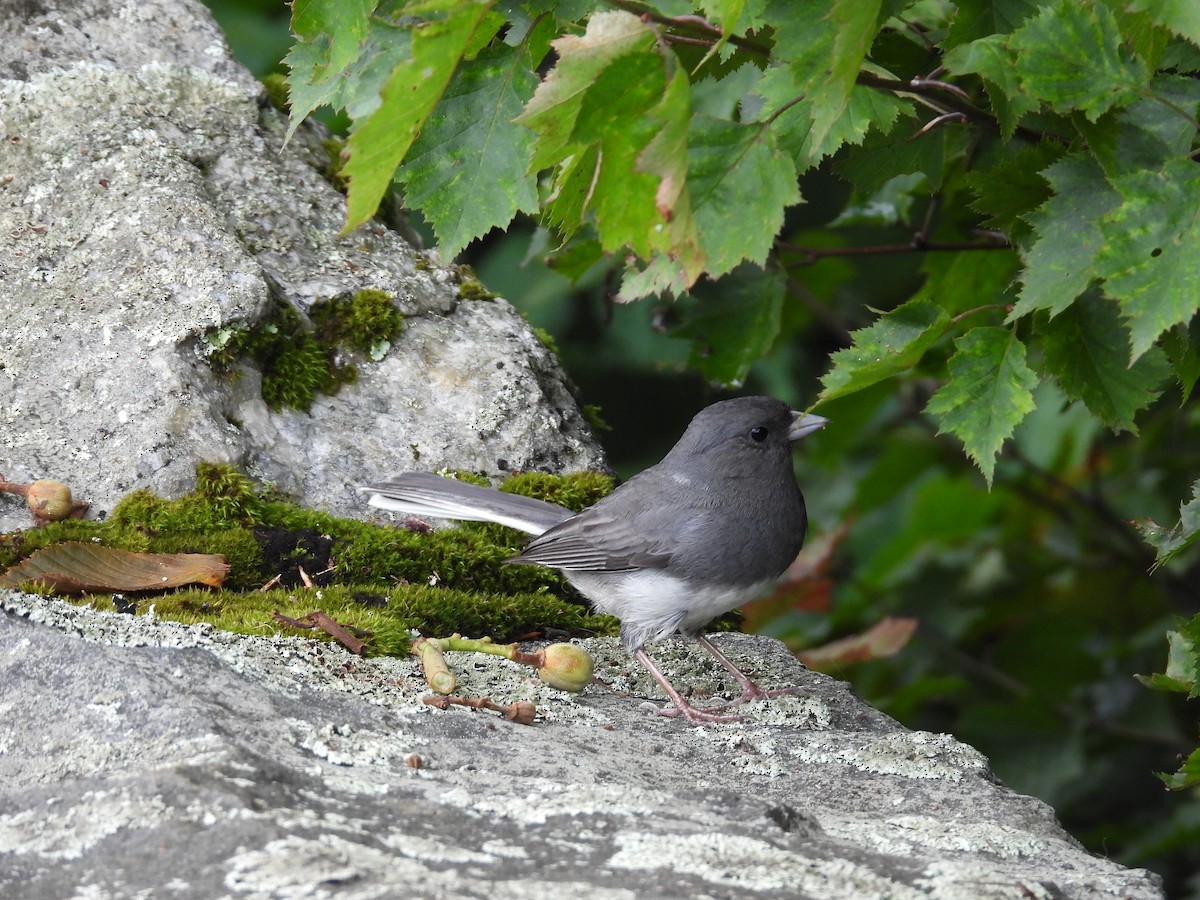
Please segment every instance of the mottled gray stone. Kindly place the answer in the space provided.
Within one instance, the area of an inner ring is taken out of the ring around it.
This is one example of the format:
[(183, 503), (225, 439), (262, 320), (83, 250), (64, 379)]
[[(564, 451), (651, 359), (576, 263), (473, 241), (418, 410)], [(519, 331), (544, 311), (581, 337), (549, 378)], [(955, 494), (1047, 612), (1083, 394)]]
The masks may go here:
[[(801, 695), (747, 705), (743, 722), (695, 728), (643, 712), (638, 699), (656, 696), (651, 684), (610, 639), (587, 641), (603, 681), (578, 697), (554, 691), (503, 659), (449, 653), (463, 694), (536, 702), (541, 714), (533, 726), (512, 725), (493, 714), (423, 706), (420, 675), (409, 659), (358, 659), (331, 645), (287, 637), (239, 637), (214, 630), (78, 608), (59, 601), (0, 590), (0, 897), (322, 898), (575, 896), (581, 898), (701, 897), (916, 898), (1160, 898), (1158, 877), (1092, 856), (1060, 829), (1050, 808), (997, 782), (980, 753), (946, 735), (910, 731), (855, 698), (847, 685), (806, 670), (775, 640), (737, 634), (716, 637), (736, 661), (753, 666), (765, 686), (797, 684)], [(672, 676), (701, 689), (731, 688), (707, 656), (682, 643), (652, 647)]]
[[(267, 104), (261, 86), (230, 57), (221, 35), (205, 9), (193, 0), (44, 0), (0, 4), (0, 391), (0, 473), (18, 482), (47, 477), (65, 481), (101, 515), (133, 487), (174, 495), (190, 488), (198, 459), (234, 463), (308, 504), (346, 515), (362, 509), (352, 485), (402, 470), (456, 467), (498, 476), (514, 469), (565, 470), (605, 466), (557, 363), (507, 302), (460, 299), (457, 274), (377, 222), (340, 238), (345, 199), (320, 173), (329, 158), (316, 127), (304, 127), (282, 152), (285, 117)], [(315, 302), (365, 288), (386, 290), (407, 317), (407, 328), (381, 362), (357, 359), (360, 380), (303, 412), (270, 412), (260, 398), (258, 373), (247, 368), (236, 381), (215, 377), (201, 357), (205, 330), (260, 320), (278, 299), (303, 312)], [(22, 503), (6, 494), (0, 497), (0, 532), (29, 524)]]

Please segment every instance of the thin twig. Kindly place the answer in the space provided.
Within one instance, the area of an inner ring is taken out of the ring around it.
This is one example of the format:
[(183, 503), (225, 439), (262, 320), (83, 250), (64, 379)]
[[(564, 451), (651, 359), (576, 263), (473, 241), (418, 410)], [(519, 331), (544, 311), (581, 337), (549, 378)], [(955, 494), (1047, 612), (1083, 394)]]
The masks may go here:
[[(721, 29), (698, 16), (692, 15), (674, 17), (665, 15), (657, 10), (633, 0), (608, 0), (610, 5), (634, 14), (646, 20), (680, 31), (689, 32), (709, 39), (709, 45), (715, 44), (724, 34)], [(725, 40), (730, 44), (746, 52), (769, 58), (771, 49), (767, 45), (749, 38), (729, 34)]]
[(477, 709), (486, 709), (501, 713), (503, 717), (518, 724), (533, 724), (536, 716), (536, 705), (527, 701), (520, 701), (507, 705), (498, 704), (489, 697), (471, 698), (434, 695), (424, 695), (421, 703), (445, 710), (454, 705)]
[(803, 258), (799, 264), (808, 265), (828, 257), (864, 256), (916, 252), (949, 252), (979, 250), (997, 250), (1012, 249), (1012, 244), (1006, 241), (985, 241), (937, 242), (923, 241), (914, 235), (914, 240), (908, 243), (824, 248), (809, 247), (779, 240), (775, 245), (778, 250), (800, 254)]
[(963, 319), (981, 312), (997, 310), (1011, 311), (1012, 307), (1011, 304), (998, 303), (980, 306), (972, 309), (967, 310), (953, 317), (950, 321), (952, 325), (956, 325)]

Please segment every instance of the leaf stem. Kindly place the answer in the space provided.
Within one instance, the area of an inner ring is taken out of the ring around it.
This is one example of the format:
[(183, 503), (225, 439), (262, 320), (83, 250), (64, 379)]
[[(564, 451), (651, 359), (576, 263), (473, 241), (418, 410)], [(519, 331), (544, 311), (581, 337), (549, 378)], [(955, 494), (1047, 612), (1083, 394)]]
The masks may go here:
[(1149, 99), (1153, 99), (1185, 119), (1194, 129), (1200, 130), (1200, 120), (1194, 115), (1173, 101), (1151, 90), (1147, 90), (1143, 96)]
[(955, 325), (965, 318), (983, 312), (997, 310), (1003, 310), (1007, 311), (1011, 309), (1011, 304), (997, 303), (984, 305), (967, 310), (951, 318), (951, 324)]
[(799, 265), (809, 265), (828, 257), (863, 256), (915, 252), (950, 252), (974, 250), (1003, 250), (1012, 248), (1012, 244), (1006, 240), (946, 242), (925, 241), (916, 236), (909, 243), (824, 248), (810, 247), (777, 240), (775, 246), (778, 250), (800, 254), (803, 258)]
[[(631, 0), (606, 0), (610, 5), (637, 15), (647, 21), (652, 21), (680, 32), (688, 32), (708, 39), (709, 46), (725, 34), (721, 29), (699, 16), (692, 15), (675, 17), (666, 15), (642, 3)], [(771, 54), (771, 48), (767, 45), (749, 38), (730, 34), (726, 39), (728, 43), (746, 52), (768, 58)], [(685, 41), (675, 34), (671, 39), (684, 43), (691, 43), (706, 45), (704, 40), (690, 39)]]

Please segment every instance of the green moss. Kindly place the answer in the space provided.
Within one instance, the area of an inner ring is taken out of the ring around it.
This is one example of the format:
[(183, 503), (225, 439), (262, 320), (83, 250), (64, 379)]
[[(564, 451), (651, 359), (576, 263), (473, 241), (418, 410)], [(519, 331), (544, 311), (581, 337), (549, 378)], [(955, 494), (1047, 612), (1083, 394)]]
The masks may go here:
[(335, 137), (331, 137), (321, 141), (320, 146), (325, 151), (326, 157), (324, 164), (318, 167), (321, 174), (335, 189), (342, 193), (346, 193), (349, 182), (343, 172), (345, 161), (343, 154), (345, 147), (345, 140)]
[(466, 300), (494, 300), (498, 295), (488, 289), (475, 275), (473, 271), (469, 266), (461, 264), (453, 267), (458, 280), (458, 298)]
[(175, 500), (165, 500), (145, 490), (135, 491), (123, 498), (114, 508), (108, 520), (109, 524), (135, 527), (153, 534), (164, 532), (193, 533), (234, 526), (248, 526), (261, 523), (264, 518), (264, 499), (259, 490), (249, 478), (230, 466), (206, 462), (197, 464), (197, 485), (195, 490)]
[(581, 408), (582, 413), (589, 426), (593, 432), (606, 432), (612, 430), (611, 426), (606, 422), (602, 416), (600, 406), (592, 404), (584, 404)]
[[(122, 499), (105, 522), (74, 520), (0, 536), (0, 567), (7, 568), (47, 544), (68, 540), (84, 540), (135, 551), (167, 553), (220, 553), (231, 566), (223, 590), (196, 588), (140, 596), (138, 610), (143, 613), (153, 601), (156, 616), (188, 623), (206, 622), (223, 629), (246, 634), (291, 633), (272, 619), (274, 611), (295, 619), (320, 608), (346, 627), (372, 632), (366, 653), (406, 653), (413, 629), (429, 635), (466, 634), (506, 641), (551, 628), (575, 635), (617, 634), (618, 624), (612, 617), (592, 615), (558, 573), (534, 566), (507, 566), (504, 561), (518, 552), (526, 537), (503, 527), (475, 524), (428, 533), (400, 526), (345, 519), (293, 505), (228, 466), (206, 463), (197, 466), (197, 489), (171, 501), (140, 490)], [(611, 488), (611, 479), (592, 472), (560, 477), (528, 473), (510, 478), (504, 488), (578, 508), (594, 502)], [(113, 609), (112, 596), (90, 595), (78, 600), (100, 608)], [(301, 567), (318, 589), (302, 587)], [(265, 592), (259, 588), (278, 577), (280, 587)], [(306, 635), (328, 640), (321, 631)]]
[(343, 385), (358, 379), (355, 367), (337, 362), (345, 349), (378, 361), (403, 329), (403, 314), (395, 307), (392, 297), (384, 291), (365, 289), (350, 296), (321, 301), (310, 307), (308, 322), (289, 304), (277, 301), (267, 319), (250, 328), (241, 322), (208, 331), (202, 338), (203, 354), (215, 372), (231, 375), (239, 358), (252, 358), (262, 373), (262, 397), (274, 409), (290, 408), (308, 410), (319, 394), (333, 394)]
[(273, 409), (293, 408), (308, 411), (319, 393), (332, 394), (338, 382), (327, 352), (311, 335), (301, 333), (294, 336), (291, 342), (281, 345), (266, 362), (262, 379), (262, 398)]
[(596, 472), (584, 471), (560, 476), (534, 472), (521, 473), (508, 478), (501, 486), (501, 490), (554, 502), (577, 512), (593, 504), (613, 490), (613, 481), (611, 477)]
[(357, 292), (347, 300), (336, 299), (315, 305), (310, 314), (321, 342), (327, 346), (341, 345), (368, 355), (372, 360), (382, 358), (392, 342), (403, 331), (404, 315), (397, 309), (391, 295), (381, 290), (365, 289)]
[(557, 357), (560, 354), (555, 340), (551, 333), (545, 329), (534, 326), (532, 331), (537, 340), (549, 351)]
[(265, 75), (260, 79), (265, 88), (269, 102), (278, 110), (285, 113), (289, 112), (290, 106), (290, 97), (287, 79), (282, 73), (273, 72)]

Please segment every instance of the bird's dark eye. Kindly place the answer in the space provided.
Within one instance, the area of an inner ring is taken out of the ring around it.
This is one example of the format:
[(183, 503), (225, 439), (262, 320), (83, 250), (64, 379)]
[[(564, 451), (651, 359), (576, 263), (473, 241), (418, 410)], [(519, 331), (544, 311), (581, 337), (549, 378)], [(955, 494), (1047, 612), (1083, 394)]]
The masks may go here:
[(749, 436), (753, 441), (761, 443), (768, 437), (768, 429), (763, 426), (756, 426), (749, 431)]

